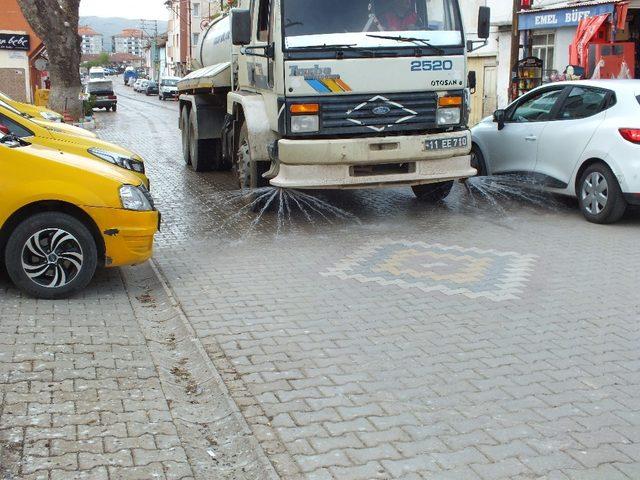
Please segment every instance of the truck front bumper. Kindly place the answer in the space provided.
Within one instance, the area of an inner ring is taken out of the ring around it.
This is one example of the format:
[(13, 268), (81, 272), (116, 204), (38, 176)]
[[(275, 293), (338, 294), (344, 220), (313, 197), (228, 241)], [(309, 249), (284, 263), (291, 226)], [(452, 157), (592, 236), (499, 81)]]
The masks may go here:
[[(469, 131), (460, 131), (434, 134), (340, 139), (311, 139), (307, 140), (281, 139), (278, 143), (278, 156), (279, 166), (277, 175), (269, 181), (276, 187), (320, 189), (325, 188), (362, 188), (433, 183), (474, 176), (477, 171), (470, 166), (470, 154), (471, 140)], [(467, 137), (466, 146), (434, 150), (427, 150), (425, 142), (429, 140), (458, 138)]]

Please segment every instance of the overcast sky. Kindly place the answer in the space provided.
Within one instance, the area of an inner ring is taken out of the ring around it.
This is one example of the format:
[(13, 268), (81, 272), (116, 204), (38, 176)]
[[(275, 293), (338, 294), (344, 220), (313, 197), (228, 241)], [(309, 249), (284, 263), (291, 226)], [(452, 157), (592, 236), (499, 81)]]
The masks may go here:
[(81, 0), (80, 5), (80, 16), (121, 17), (135, 19), (149, 19), (168, 20), (168, 11), (164, 5), (164, 0)]

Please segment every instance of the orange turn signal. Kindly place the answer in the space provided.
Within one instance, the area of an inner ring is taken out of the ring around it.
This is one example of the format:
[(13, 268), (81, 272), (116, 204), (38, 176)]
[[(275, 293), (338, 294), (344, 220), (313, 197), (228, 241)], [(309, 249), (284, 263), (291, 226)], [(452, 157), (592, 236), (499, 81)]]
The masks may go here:
[(439, 98), (438, 103), (439, 107), (460, 106), (462, 103), (462, 97), (458, 96), (445, 96)]
[(319, 112), (319, 104), (315, 103), (316, 104), (294, 104), (290, 106), (290, 112), (293, 114), (314, 114)]

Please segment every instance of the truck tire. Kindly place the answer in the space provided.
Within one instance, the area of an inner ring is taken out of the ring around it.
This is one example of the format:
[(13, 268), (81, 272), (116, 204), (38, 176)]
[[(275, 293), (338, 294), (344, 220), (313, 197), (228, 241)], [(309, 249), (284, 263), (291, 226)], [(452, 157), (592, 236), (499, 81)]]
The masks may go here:
[(189, 130), (189, 118), (188, 111), (187, 107), (182, 107), (180, 115), (180, 125), (182, 144), (182, 148), (183, 158), (186, 165), (191, 165), (191, 161), (189, 143), (190, 145)]
[(96, 243), (88, 228), (79, 220), (67, 214), (59, 212), (42, 212), (23, 220), (13, 231), (7, 242), (5, 253), (5, 263), (8, 275), (17, 287), (31, 296), (47, 299), (55, 299), (67, 297), (87, 286), (93, 277), (97, 266), (98, 254)]
[(412, 186), (413, 193), (419, 199), (417, 200), (434, 203), (444, 200), (449, 194), (453, 185), (453, 181), (448, 181), (444, 182), (434, 183), (429, 184), (417, 185)]
[(246, 122), (243, 122), (239, 132), (237, 140), (235, 143), (236, 147), (235, 156), (233, 164), (233, 168), (238, 179), (238, 185), (240, 189), (253, 189), (263, 187), (269, 185), (269, 181), (261, 176), (268, 170), (268, 164), (265, 169), (266, 162), (256, 162), (251, 160), (249, 143), (248, 128)]
[(220, 156), (220, 144), (219, 140), (213, 139), (207, 139), (199, 140), (196, 135), (197, 127), (197, 117), (196, 112), (192, 109), (189, 115), (189, 154), (191, 161), (191, 166), (194, 171), (199, 172), (209, 171), (219, 163), (214, 161)]

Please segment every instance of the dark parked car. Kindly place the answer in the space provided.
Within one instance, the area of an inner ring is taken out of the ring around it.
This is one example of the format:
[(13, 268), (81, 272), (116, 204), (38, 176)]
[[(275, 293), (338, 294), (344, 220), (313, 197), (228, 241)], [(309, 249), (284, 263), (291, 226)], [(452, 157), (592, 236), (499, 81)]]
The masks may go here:
[(117, 108), (117, 97), (114, 92), (113, 88), (113, 84), (111, 80), (89, 80), (85, 86), (85, 93), (88, 93), (95, 101), (94, 106), (97, 108), (105, 108), (106, 111), (112, 110), (115, 112)]
[(159, 89), (158, 84), (154, 81), (149, 81), (144, 91), (147, 96), (152, 95), (156, 95), (159, 93)]

